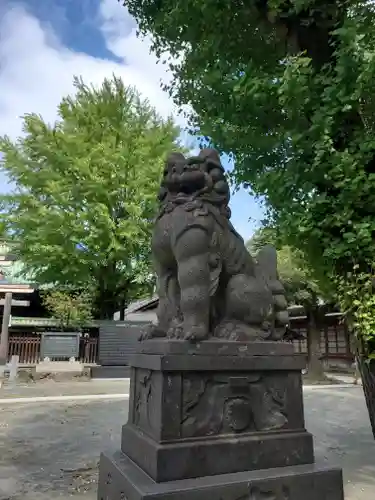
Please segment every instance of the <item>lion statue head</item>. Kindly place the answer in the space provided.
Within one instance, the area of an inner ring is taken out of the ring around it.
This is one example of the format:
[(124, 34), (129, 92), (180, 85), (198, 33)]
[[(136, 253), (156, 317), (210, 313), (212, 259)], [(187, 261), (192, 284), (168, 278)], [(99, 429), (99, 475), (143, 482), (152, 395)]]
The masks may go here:
[(203, 148), (197, 156), (185, 157), (182, 153), (176, 152), (169, 154), (166, 161), (159, 193), (159, 199), (161, 203), (170, 202), (174, 200), (184, 200), (188, 201), (199, 197), (209, 202), (219, 205), (228, 205), (230, 197), (230, 192), (224, 169), (221, 163), (219, 154), (215, 149), (209, 148)]

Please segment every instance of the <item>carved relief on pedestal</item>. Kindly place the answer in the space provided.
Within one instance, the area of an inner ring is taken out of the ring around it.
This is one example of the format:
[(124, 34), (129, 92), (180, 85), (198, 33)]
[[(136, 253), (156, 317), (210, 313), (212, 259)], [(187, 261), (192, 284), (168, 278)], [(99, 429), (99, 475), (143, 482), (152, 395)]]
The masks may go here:
[(285, 390), (277, 387), (275, 380), (259, 374), (208, 375), (203, 377), (199, 374), (188, 374), (183, 379), (182, 411), (181, 432), (182, 437), (190, 437), (205, 436), (228, 433), (255, 432), (274, 430), (286, 427), (288, 422), (285, 407)]
[(133, 423), (139, 427), (146, 431), (148, 430), (152, 431), (157, 423), (157, 422), (153, 415), (154, 411), (155, 384), (154, 379), (156, 373), (151, 370), (138, 368), (136, 371), (136, 381), (134, 391), (134, 406)]
[(290, 494), (289, 489), (286, 485), (280, 486), (282, 487), (277, 486), (273, 489), (261, 489), (255, 486), (250, 488), (249, 493), (240, 497), (234, 500), (290, 500)]

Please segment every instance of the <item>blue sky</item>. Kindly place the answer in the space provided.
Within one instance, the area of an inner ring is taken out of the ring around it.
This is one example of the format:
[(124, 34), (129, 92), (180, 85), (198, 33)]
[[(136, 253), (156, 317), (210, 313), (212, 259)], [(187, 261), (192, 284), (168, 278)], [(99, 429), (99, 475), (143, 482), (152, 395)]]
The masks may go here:
[[(163, 65), (158, 65), (155, 56), (149, 52), (149, 39), (141, 40), (135, 36), (135, 22), (117, 0), (25, 0), (18, 2), (14, 0), (1, 0), (0, 5), (0, 135), (7, 134), (14, 138), (22, 134), (21, 117), (26, 112), (39, 112), (48, 122), (56, 119), (56, 108), (62, 96), (72, 93), (72, 80), (74, 75), (82, 76), (87, 83), (100, 84), (103, 79), (114, 74), (122, 77), (126, 84), (135, 86), (163, 116), (174, 114), (179, 125), (184, 126), (183, 118), (177, 116), (177, 110), (167, 95), (160, 88), (160, 80), (167, 82), (170, 78)], [(263, 217), (260, 205), (245, 190), (241, 190), (231, 198), (232, 222), (245, 239), (249, 238)], [(0, 191), (10, 190), (6, 179), (0, 175)], [(229, 168), (227, 159), (223, 158), (224, 165)]]

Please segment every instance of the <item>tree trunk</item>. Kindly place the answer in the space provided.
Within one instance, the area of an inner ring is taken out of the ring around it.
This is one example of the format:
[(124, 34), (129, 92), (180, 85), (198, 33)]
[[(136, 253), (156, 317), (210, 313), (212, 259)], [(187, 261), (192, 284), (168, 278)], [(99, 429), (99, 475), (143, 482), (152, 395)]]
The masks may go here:
[(373, 359), (369, 360), (367, 357), (363, 356), (357, 354), (356, 358), (361, 375), (363, 387), (364, 394), (368, 411), (373, 435), (375, 440), (375, 360)]
[(102, 298), (102, 302), (100, 304), (100, 319), (105, 320), (113, 320), (113, 315), (117, 312), (116, 301), (109, 299), (107, 294)]
[(119, 319), (120, 321), (124, 321), (125, 317), (125, 311), (126, 303), (124, 299), (123, 298), (120, 302), (120, 309), (119, 313), (120, 313)]
[(316, 323), (316, 318), (315, 320), (314, 314), (309, 314), (309, 321), (307, 338), (308, 350), (308, 377), (318, 380), (322, 380), (325, 378), (322, 360), (321, 359), (321, 351), (320, 346), (321, 332)]
[(103, 289), (99, 289), (97, 292), (94, 303), (97, 317), (101, 320), (113, 320), (113, 316), (116, 311), (117, 313), (117, 300), (113, 296), (110, 290)]

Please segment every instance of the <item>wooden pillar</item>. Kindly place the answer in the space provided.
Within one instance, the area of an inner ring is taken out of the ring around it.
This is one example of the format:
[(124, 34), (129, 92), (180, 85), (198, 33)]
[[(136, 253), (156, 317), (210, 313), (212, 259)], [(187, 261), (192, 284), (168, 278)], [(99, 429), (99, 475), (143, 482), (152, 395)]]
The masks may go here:
[(8, 350), (9, 338), (9, 324), (11, 312), (12, 300), (12, 293), (8, 291), (5, 295), (5, 300), (4, 304), (2, 326), (1, 330), (0, 347), (0, 365), (5, 365), (7, 361)]

